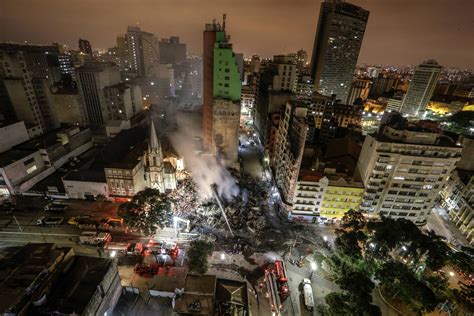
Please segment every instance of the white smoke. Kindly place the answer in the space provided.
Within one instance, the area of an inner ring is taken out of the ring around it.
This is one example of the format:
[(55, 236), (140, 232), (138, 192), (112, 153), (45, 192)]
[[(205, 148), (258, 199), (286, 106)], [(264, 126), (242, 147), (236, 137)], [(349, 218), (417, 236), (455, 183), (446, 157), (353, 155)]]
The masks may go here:
[(219, 163), (214, 156), (203, 155), (197, 154), (198, 145), (202, 144), (201, 116), (195, 113), (177, 112), (175, 116), (176, 120), (177, 130), (167, 133), (170, 141), (177, 153), (184, 158), (186, 169), (191, 175), (197, 187), (200, 194), (203, 199), (211, 198), (213, 193), (211, 186), (216, 183), (219, 196), (228, 200), (238, 195), (240, 191), (235, 179), (225, 167)]

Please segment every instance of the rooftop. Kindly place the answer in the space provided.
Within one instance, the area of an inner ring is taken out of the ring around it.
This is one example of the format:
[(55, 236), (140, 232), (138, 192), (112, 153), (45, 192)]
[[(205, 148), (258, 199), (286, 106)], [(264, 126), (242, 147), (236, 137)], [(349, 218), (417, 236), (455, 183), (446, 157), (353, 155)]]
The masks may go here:
[(63, 177), (63, 180), (76, 181), (96, 182), (97, 183), (106, 183), (106, 180), (104, 170), (94, 170), (88, 169), (90, 170), (75, 170), (68, 173)]
[[(43, 279), (39, 278), (40, 274), (47, 270), (54, 270), (54, 265), (63, 260), (64, 256), (73, 250), (70, 248), (57, 248), (53, 243), (44, 243), (42, 244), (28, 244), (22, 247), (15, 248), (10, 255), (0, 260), (0, 311), (3, 312), (9, 310), (14, 311), (18, 311), (24, 308), (27, 303), (33, 298), (35, 292), (41, 284), (36, 283), (39, 279), (40, 283)], [(33, 294), (27, 294), (28, 291)]]
[(4, 167), (9, 165), (23, 158), (36, 152), (37, 150), (30, 149), (32, 150), (27, 149), (23, 150), (24, 149), (12, 149), (0, 154), (0, 167)]
[(92, 297), (97, 290), (99, 284), (103, 281), (105, 276), (114, 263), (113, 259), (98, 258), (94, 257), (75, 256), (73, 263), (68, 268), (68, 270), (63, 272), (54, 287), (52, 292), (48, 296), (48, 305), (49, 309), (57, 311), (63, 314), (69, 314), (76, 313), (80, 315), (88, 305)]

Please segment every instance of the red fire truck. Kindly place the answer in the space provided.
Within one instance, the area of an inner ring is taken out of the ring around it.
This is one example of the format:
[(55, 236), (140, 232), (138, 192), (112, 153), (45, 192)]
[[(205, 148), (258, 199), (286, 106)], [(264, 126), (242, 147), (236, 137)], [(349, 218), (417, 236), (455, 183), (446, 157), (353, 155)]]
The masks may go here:
[(284, 261), (280, 260), (276, 260), (273, 264), (268, 267), (265, 273), (265, 281), (269, 295), (272, 311), (279, 315), (283, 306), (282, 304), (290, 294), (287, 282), (288, 280), (285, 266)]

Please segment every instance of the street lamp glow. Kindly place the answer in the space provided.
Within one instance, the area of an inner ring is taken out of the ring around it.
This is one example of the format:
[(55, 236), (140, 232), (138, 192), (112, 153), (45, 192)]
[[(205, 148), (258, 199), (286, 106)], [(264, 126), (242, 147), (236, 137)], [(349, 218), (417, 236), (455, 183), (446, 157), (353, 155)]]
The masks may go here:
[(117, 253), (114, 249), (112, 252), (111, 250), (110, 257), (113, 258), (116, 256)]
[(452, 278), (455, 274), (453, 273), (455, 272), (450, 271), (449, 274)]
[(376, 244), (375, 246), (375, 243), (372, 242), (368, 245), (372, 248), (375, 248)]
[(223, 253), (220, 255), (220, 258), (221, 260), (225, 260), (226, 256), (225, 257), (225, 253)]
[(311, 262), (310, 265), (311, 270), (313, 271), (317, 270), (317, 266), (315, 262)]
[(403, 251), (406, 251), (407, 250), (406, 246), (402, 245), (404, 246), (401, 247)]
[(323, 236), (323, 240), (326, 242), (328, 239), (328, 237), (327, 236)]

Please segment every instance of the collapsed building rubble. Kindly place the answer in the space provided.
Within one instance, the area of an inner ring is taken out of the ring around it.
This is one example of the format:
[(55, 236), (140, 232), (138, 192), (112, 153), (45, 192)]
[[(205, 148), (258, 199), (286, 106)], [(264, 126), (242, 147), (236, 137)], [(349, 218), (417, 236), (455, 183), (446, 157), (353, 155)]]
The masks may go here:
[[(177, 189), (169, 195), (173, 203), (173, 209), (174, 215), (190, 220), (195, 231), (205, 232), (210, 231), (219, 231), (225, 236), (227, 232), (234, 232), (236, 236), (247, 237), (258, 237), (259, 231), (260, 233), (267, 224), (266, 218), (261, 206), (257, 201), (263, 196), (264, 190), (254, 183), (250, 184), (240, 181), (239, 185), (241, 189), (239, 195), (227, 200), (218, 197), (222, 205), (222, 211), (216, 198), (206, 199), (202, 199), (195, 185), (190, 177), (180, 181)], [(227, 217), (228, 225), (227, 225), (225, 217)]]

